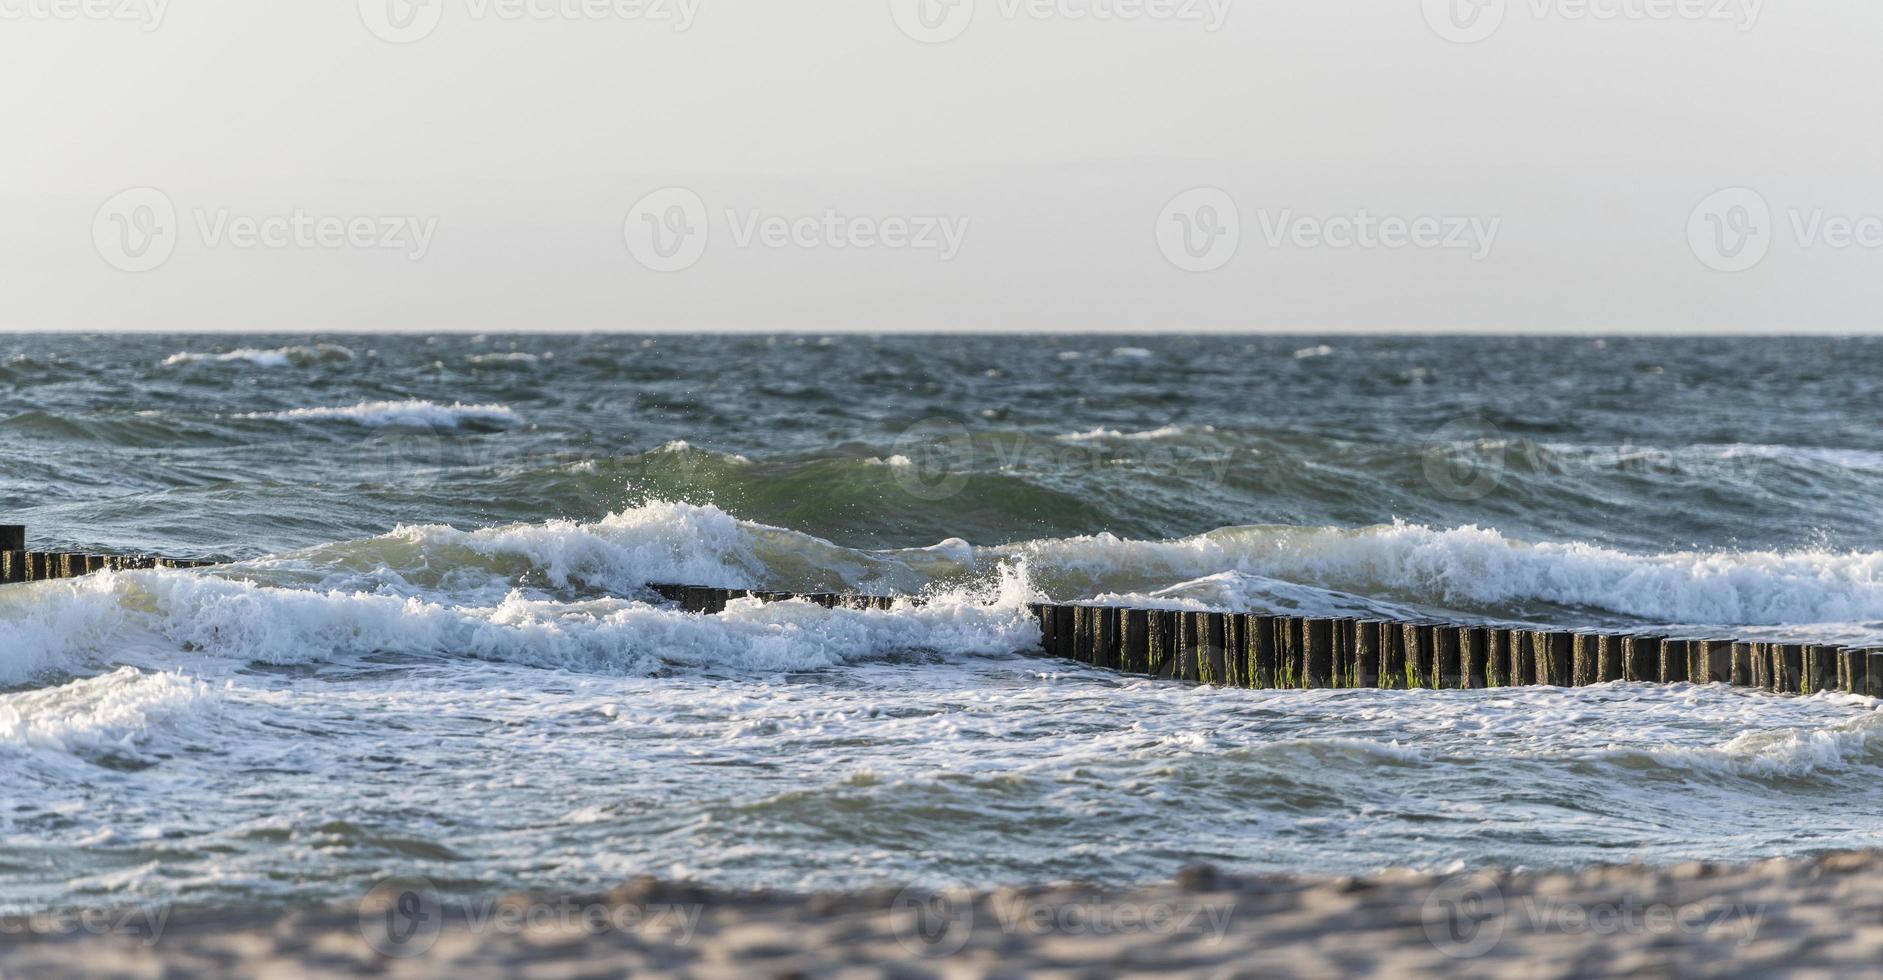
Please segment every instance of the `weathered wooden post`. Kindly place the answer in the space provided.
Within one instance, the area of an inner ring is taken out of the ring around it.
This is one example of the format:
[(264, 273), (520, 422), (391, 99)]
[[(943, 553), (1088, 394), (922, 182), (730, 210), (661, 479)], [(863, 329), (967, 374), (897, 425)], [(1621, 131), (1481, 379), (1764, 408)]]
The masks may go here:
[(1434, 687), (1440, 689), (1459, 689), (1465, 687), (1460, 630), (1450, 627), (1439, 626), (1434, 628), (1431, 634), (1434, 646)]
[(1355, 638), (1353, 654), (1355, 669), (1355, 686), (1362, 688), (1376, 688), (1384, 686), (1381, 679), (1382, 655), (1381, 632), (1383, 624), (1378, 621), (1359, 621), (1355, 627)]
[(1859, 649), (1839, 648), (1837, 655), (1839, 666), (1839, 691), (1863, 695), (1866, 689), (1867, 673), (1867, 657), (1865, 651)]
[(1808, 648), (1809, 675), (1814, 686), (1810, 694), (1836, 690), (1837, 647), (1833, 646), (1815, 645)]
[(1095, 665), (1115, 670), (1120, 668), (1121, 626), (1120, 610), (1116, 607), (1102, 607), (1099, 612), (1098, 631), (1098, 645), (1095, 657)]
[(1624, 638), (1624, 680), (1635, 682), (1650, 682), (1660, 680), (1660, 652), (1662, 637), (1631, 635)]
[(1739, 687), (1754, 687), (1759, 685), (1755, 676), (1755, 660), (1756, 644), (1742, 641), (1731, 643), (1730, 648), (1731, 661), (1729, 683)]
[(1574, 634), (1558, 631), (1548, 631), (1540, 634), (1542, 642), (1538, 650), (1538, 667), (1539, 683), (1550, 686), (1563, 687), (1574, 686), (1571, 672)]
[(1510, 649), (1510, 632), (1502, 628), (1492, 627), (1486, 630), (1487, 646), (1487, 684), (1491, 687), (1508, 687), (1511, 683), (1512, 655)]
[(1731, 684), (1733, 676), (1733, 657), (1734, 643), (1729, 640), (1699, 640), (1693, 645), (1697, 652), (1694, 663), (1693, 680), (1697, 683), (1712, 683)]
[(1780, 667), (1777, 691), (1785, 693), (1802, 693), (1805, 682), (1805, 646), (1797, 644), (1781, 644), (1778, 648), (1778, 663)]
[(25, 554), (22, 550), (0, 550), (0, 584), (9, 584), (26, 582)]
[(1689, 640), (1681, 638), (1669, 638), (1662, 641), (1659, 662), (1659, 680), (1665, 683), (1679, 683), (1689, 680), (1690, 672)]
[(1875, 698), (1883, 698), (1883, 650), (1871, 649), (1864, 652), (1866, 663), (1864, 670), (1864, 695)]
[(1120, 669), (1132, 673), (1144, 674), (1150, 672), (1151, 616), (1149, 610), (1127, 609), (1120, 613), (1122, 632), (1120, 655)]
[(1249, 686), (1261, 689), (1273, 689), (1279, 687), (1279, 656), (1276, 645), (1277, 635), (1276, 616), (1250, 614), (1244, 617), (1244, 635), (1248, 665)]
[(1600, 634), (1584, 633), (1577, 633), (1572, 635), (1570, 682), (1572, 686), (1589, 686), (1599, 682), (1601, 639)]
[(24, 525), (0, 525), (0, 552), (22, 552), (26, 550), (26, 529)]
[(1153, 610), (1151, 618), (1151, 637), (1148, 673), (1152, 676), (1169, 679), (1177, 676), (1181, 658), (1178, 649), (1179, 634), (1178, 613), (1167, 610)]
[(1305, 688), (1331, 688), (1334, 682), (1333, 621), (1324, 619), (1312, 619), (1305, 622), (1303, 626), (1305, 661)]
[(1491, 685), (1489, 651), (1489, 630), (1482, 627), (1463, 627), (1458, 630), (1465, 687), (1472, 689), (1483, 689)]
[(1424, 622), (1402, 623), (1401, 631), (1403, 643), (1408, 688), (1427, 688), (1432, 686), (1436, 659), (1431, 624)]
[(1601, 638), (1600, 660), (1598, 670), (1598, 682), (1603, 683), (1620, 681), (1624, 679), (1626, 652), (1626, 636), (1617, 634), (1604, 634)]
[(1305, 648), (1303, 620), (1297, 617), (1289, 616), (1276, 618), (1279, 680), (1278, 687), (1297, 688), (1305, 686)]

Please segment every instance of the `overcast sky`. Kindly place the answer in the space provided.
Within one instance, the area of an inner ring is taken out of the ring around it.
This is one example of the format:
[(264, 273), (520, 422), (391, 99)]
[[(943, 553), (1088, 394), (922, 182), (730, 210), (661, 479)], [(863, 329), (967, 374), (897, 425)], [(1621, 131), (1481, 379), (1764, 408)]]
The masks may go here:
[(0, 326), (10, 329), (313, 330), (742, 330), (1873, 331), (1883, 302), (1882, 5), (1872, 0), (1294, 0), (274, 0), (0, 0)]

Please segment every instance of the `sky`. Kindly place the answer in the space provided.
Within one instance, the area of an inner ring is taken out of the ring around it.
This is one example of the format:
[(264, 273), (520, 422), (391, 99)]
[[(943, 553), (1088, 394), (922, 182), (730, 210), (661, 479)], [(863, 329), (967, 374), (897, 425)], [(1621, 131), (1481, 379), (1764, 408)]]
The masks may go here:
[(1883, 4), (1854, 0), (664, 0), (0, 0), (0, 329), (292, 331), (472, 330), (1543, 332), (1875, 332), (1883, 300), (1883, 128), (1876, 120)]

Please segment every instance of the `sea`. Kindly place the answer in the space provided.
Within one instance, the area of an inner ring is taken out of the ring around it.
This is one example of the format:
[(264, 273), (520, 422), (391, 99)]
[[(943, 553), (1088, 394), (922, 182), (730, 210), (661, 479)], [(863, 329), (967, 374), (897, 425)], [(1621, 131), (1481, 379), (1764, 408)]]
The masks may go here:
[[(447, 896), (600, 889), (642, 874), (744, 889), (1160, 881), (1191, 865), (1294, 874), (1753, 860), (1872, 846), (1883, 837), (1883, 719), (1861, 695), (1788, 696), (1689, 684), (1439, 691), (1234, 691), (1112, 673), (1043, 656), (1025, 604), (1051, 598), (1173, 608), (1408, 618), (1883, 645), (1883, 340), (1852, 338), (719, 335), (22, 335), (0, 337), (0, 523), (27, 524), (32, 548), (210, 559), (222, 564), (0, 587), (0, 912), (167, 904), (255, 912), (353, 900), (388, 876), (423, 876)], [(688, 615), (659, 600), (649, 582), (922, 597), (872, 611), (737, 601), (719, 615)]]

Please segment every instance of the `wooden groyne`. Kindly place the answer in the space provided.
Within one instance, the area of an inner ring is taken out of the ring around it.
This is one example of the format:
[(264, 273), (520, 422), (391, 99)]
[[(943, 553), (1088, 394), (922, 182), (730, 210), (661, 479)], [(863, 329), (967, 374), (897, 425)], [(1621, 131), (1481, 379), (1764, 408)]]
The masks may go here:
[[(1041, 632), (1041, 648), (1049, 655), (1127, 673), (1221, 686), (1261, 689), (1332, 688), (1419, 689), (1478, 689), (1536, 685), (1570, 687), (1617, 681), (1719, 683), (1797, 695), (1833, 691), (1883, 697), (1883, 648), (1627, 633), (1585, 632), (1496, 626), (1142, 609), (1076, 604), (1031, 604)], [(718, 613), (738, 597), (777, 601), (800, 598), (831, 608), (886, 609), (910, 598), (828, 593), (800, 594), (663, 585), (649, 586), (691, 613)]]
[(13, 584), (80, 577), (97, 571), (158, 568), (187, 568), (200, 567), (211, 563), (167, 558), (150, 555), (107, 555), (82, 553), (29, 551), (26, 547), (25, 527), (16, 525), (0, 525), (0, 584)]

